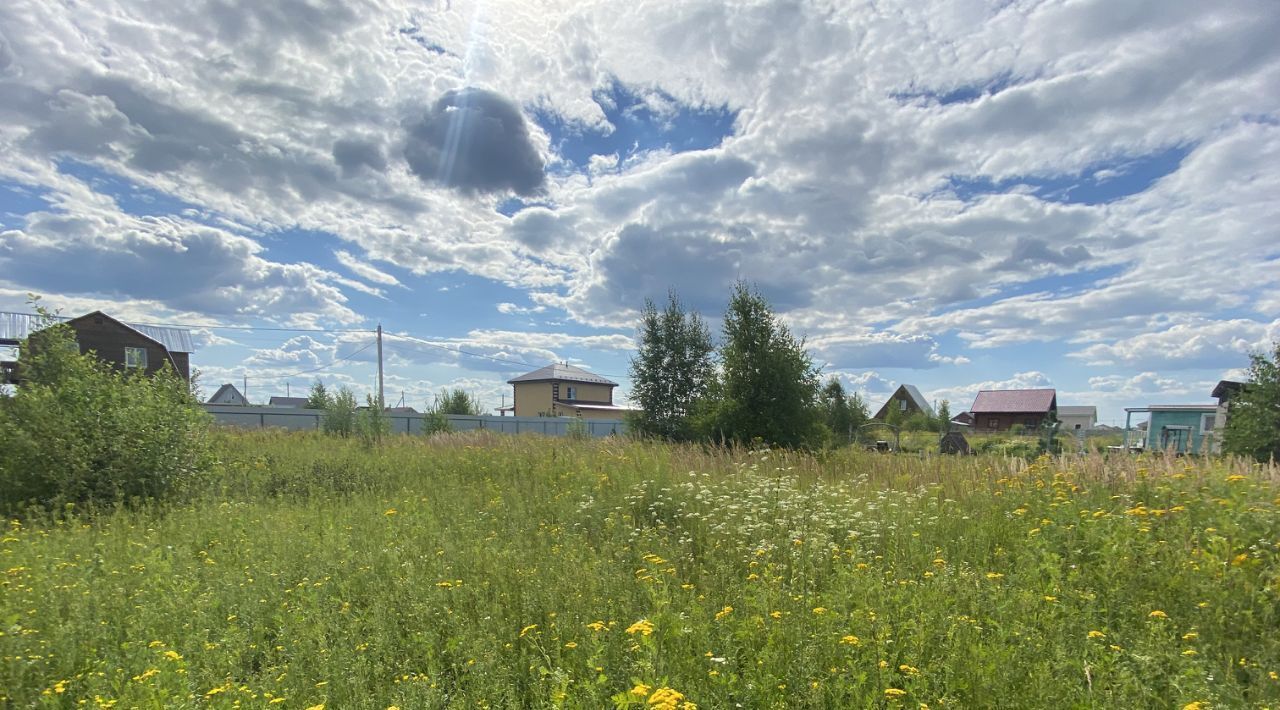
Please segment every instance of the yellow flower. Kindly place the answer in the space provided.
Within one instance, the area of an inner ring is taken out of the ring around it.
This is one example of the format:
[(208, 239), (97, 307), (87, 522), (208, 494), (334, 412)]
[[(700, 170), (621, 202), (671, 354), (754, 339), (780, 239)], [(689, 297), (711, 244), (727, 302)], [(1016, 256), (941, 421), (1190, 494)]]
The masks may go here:
[(395, 508), (388, 508), (384, 513), (385, 516), (393, 516), (397, 514), (397, 512)]
[(1182, 708), (1182, 710), (1205, 710), (1209, 707), (1206, 703), (1199, 701), (1195, 701), (1186, 704)]
[(899, 671), (907, 675), (915, 675), (919, 673), (919, 670), (916, 668), (905, 664), (899, 665)]
[(587, 624), (586, 627), (591, 630), (596, 632), (600, 632), (607, 631), (607, 627), (604, 622), (599, 620)]
[(309, 706), (306, 710), (324, 710), (325, 706), (324, 702), (313, 706)]
[(174, 661), (179, 661), (184, 658), (178, 653), (172, 650), (166, 650), (163, 654), (164, 657)]
[[(675, 710), (682, 707), (681, 701), (683, 701), (685, 696), (678, 691), (667, 687), (663, 687), (654, 691), (648, 698), (647, 703), (651, 708), (659, 708), (665, 710)], [(691, 703), (684, 703), (685, 707)]]
[(579, 645), (575, 642), (571, 641), (564, 644), (564, 647), (568, 649), (573, 649), (577, 647)]
[(726, 605), (723, 609), (715, 614), (715, 620), (718, 621), (722, 619), (733, 612), (733, 607)]
[(820, 615), (825, 614), (828, 610), (824, 607), (818, 606), (820, 607), (816, 607), (811, 611), (816, 615)]
[(1153, 618), (1165, 619), (1168, 618), (1166, 613), (1161, 610), (1154, 610), (1149, 613), (1148, 617)]
[(992, 572), (986, 573), (986, 578), (990, 580), (998, 580), (1004, 577), (1004, 573)]
[(1057, 601), (1057, 596), (1046, 595), (1043, 597), (1044, 601), (1052, 603)]
[(651, 635), (654, 629), (654, 625), (646, 619), (642, 619), (630, 625), (626, 630), (626, 633), (632, 635), (638, 633), (644, 636), (647, 636)]
[(531, 624), (521, 629), (519, 633), (519, 638), (523, 638), (527, 634), (538, 628), (537, 627), (537, 624)]
[(1280, 674), (1275, 671), (1271, 671), (1268, 673), (1268, 677), (1273, 680), (1280, 680)]
[(904, 690), (890, 687), (892, 688), (887, 688), (883, 691), (884, 695), (887, 699), (898, 699), (903, 697), (908, 693)]
[(1193, 631), (1187, 633), (1182, 636), (1182, 640), (1186, 641), (1190, 641), (1198, 639), (1198, 633)]
[(781, 611), (774, 611), (770, 612), (770, 616), (774, 619), (781, 619), (783, 615)]
[(1102, 639), (1106, 637), (1106, 634), (1100, 631), (1096, 630), (1090, 630), (1087, 635), (1089, 639)]
[(1197, 655), (1197, 652), (1193, 649), (1187, 649), (1183, 651), (1181, 655), (1188, 657)]
[(642, 697), (647, 697), (651, 690), (650, 686), (643, 684), (636, 684), (629, 692), (634, 695)]
[(840, 643), (847, 645), (856, 646), (860, 644), (860, 640), (857, 636), (853, 635), (845, 635), (840, 639)]
[(1230, 483), (1239, 482), (1247, 480), (1246, 476), (1238, 474), (1234, 474), (1227, 477), (1226, 481)]

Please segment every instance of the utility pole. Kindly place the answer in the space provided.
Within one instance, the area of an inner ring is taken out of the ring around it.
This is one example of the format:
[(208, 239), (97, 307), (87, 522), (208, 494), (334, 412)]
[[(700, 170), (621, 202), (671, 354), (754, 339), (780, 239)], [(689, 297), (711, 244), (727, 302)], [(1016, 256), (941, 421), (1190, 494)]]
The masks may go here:
[(248, 401), (248, 392), (247, 379), (247, 375), (244, 375), (243, 378), (243, 393), (242, 393), (245, 398), (246, 404)]
[(378, 362), (377, 366), (378, 388), (378, 407), (380, 411), (385, 409), (384, 388), (383, 349), (383, 330), (381, 324), (379, 323), (376, 330), (377, 338), (377, 354)]

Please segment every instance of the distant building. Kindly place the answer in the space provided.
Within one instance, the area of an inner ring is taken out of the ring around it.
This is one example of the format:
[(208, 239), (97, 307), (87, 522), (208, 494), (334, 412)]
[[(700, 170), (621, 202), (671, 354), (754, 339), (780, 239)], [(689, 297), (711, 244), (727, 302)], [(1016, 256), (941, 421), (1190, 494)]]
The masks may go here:
[(513, 405), (499, 409), (500, 413), (512, 412), (516, 417), (552, 417), (571, 416), (599, 419), (618, 419), (630, 409), (613, 403), (613, 390), (618, 384), (584, 369), (567, 364), (555, 363), (507, 381), (514, 386)]
[(899, 386), (895, 391), (876, 413), (873, 418), (882, 421), (887, 420), (891, 412), (896, 411), (903, 420), (915, 414), (924, 414), (930, 417), (934, 416), (932, 408), (928, 402), (916, 387), (908, 384)]
[[(100, 311), (95, 311), (78, 317), (60, 320), (72, 330), (80, 352), (88, 353), (120, 370), (138, 370), (150, 375), (169, 365), (182, 378), (189, 381), (189, 355), (194, 349), (189, 330), (180, 328), (127, 324)], [(32, 338), (29, 342), (32, 347), (38, 347), (39, 331), (45, 322), (42, 317), (30, 314), (4, 313), (0, 315), (0, 346), (17, 347), (23, 339)], [(18, 364), (5, 362), (1, 370), (9, 384), (20, 384), (21, 376)]]
[(233, 405), (236, 406), (247, 406), (249, 403), (246, 397), (232, 384), (226, 383), (221, 386), (207, 401), (208, 404)]
[(301, 408), (306, 408), (309, 401), (306, 397), (273, 396), (269, 398), (268, 406), (278, 407)]
[(1223, 438), (1229, 417), (1229, 413), (1231, 402), (1245, 387), (1245, 383), (1234, 381), (1223, 380), (1218, 382), (1211, 394), (1218, 401), (1213, 430), (1215, 435), (1211, 438), (1211, 453), (1220, 453)]
[(1067, 432), (1076, 431), (1086, 431), (1094, 429), (1097, 425), (1097, 408), (1093, 406), (1058, 406), (1057, 417), (1061, 424), (1060, 429)]
[(1038, 429), (1046, 422), (1056, 421), (1057, 412), (1056, 391), (1052, 389), (1025, 389), (1021, 390), (983, 390), (978, 393), (969, 413), (974, 417), (974, 429), (978, 431), (1007, 431), (1014, 426), (1019, 425), (1028, 430)]
[(958, 427), (972, 427), (975, 425), (976, 421), (973, 414), (969, 412), (962, 412), (951, 418), (952, 425)]
[[(1138, 408), (1126, 408), (1126, 420), (1125, 439), (1126, 445), (1151, 451), (1165, 451), (1181, 454), (1209, 453), (1217, 450), (1220, 438), (1216, 431), (1218, 405), (1212, 404), (1182, 405), (1176, 403)], [(1149, 414), (1144, 433), (1141, 424), (1136, 429), (1130, 425), (1133, 414)]]

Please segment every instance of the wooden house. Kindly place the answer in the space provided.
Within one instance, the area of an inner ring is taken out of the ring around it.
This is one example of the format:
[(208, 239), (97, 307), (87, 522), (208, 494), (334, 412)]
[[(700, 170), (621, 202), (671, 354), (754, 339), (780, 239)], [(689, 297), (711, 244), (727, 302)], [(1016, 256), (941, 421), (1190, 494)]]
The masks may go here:
[(1056, 389), (1022, 389), (1018, 390), (983, 390), (978, 393), (969, 411), (974, 419), (973, 430), (992, 432), (1009, 430), (1016, 425), (1028, 431), (1035, 430), (1049, 422), (1057, 421)]
[(873, 418), (882, 421), (888, 420), (891, 412), (897, 412), (897, 416), (903, 420), (916, 414), (924, 414), (930, 417), (934, 416), (932, 408), (919, 390), (913, 385), (905, 384), (899, 386), (895, 391), (876, 413)]
[[(61, 321), (71, 329), (80, 352), (93, 354), (97, 358), (120, 370), (136, 370), (152, 375), (167, 366), (172, 367), (181, 378), (190, 381), (189, 355), (194, 350), (189, 330), (180, 328), (127, 324), (100, 311), (95, 311), (85, 315)], [(7, 314), (0, 322), (0, 345), (15, 347), (24, 339), (34, 340), (30, 347), (38, 347), (39, 330), (43, 323), (41, 317), (25, 314)], [(16, 364), (6, 363), (4, 370), (12, 384), (20, 384), (21, 375)]]

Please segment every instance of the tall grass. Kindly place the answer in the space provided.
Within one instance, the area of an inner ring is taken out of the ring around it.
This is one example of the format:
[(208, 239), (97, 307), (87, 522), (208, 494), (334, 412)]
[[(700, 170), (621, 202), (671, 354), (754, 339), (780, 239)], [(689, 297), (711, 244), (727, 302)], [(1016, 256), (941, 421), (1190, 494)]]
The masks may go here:
[(634, 443), (467, 435), (392, 438), (376, 449), (312, 434), (222, 434), (216, 472), (185, 506), (60, 513), (8, 523), (0, 549), (0, 705), (139, 707), (326, 706), (331, 708), (696, 706), (718, 707), (1178, 707), (1195, 702), (1218, 708), (1280, 705), (1280, 472), (1233, 462), (1097, 456), (1034, 461), (839, 452), (825, 457)]

